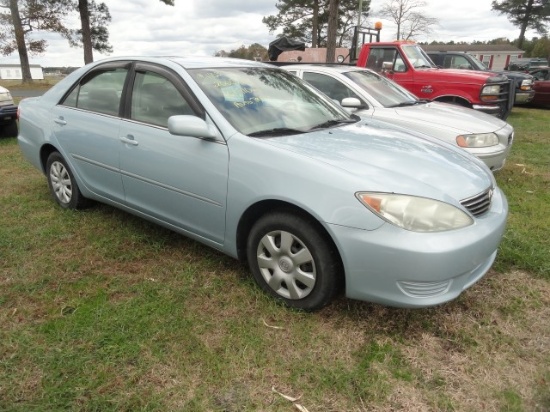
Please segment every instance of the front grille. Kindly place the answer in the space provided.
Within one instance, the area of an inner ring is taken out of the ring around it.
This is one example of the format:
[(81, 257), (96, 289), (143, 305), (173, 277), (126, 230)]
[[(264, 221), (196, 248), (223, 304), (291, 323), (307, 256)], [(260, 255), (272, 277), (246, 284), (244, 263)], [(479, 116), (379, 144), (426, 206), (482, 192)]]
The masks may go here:
[(460, 203), (473, 215), (477, 217), (482, 215), (488, 211), (491, 205), (493, 191), (492, 187), (485, 191), (473, 197), (466, 199), (462, 200)]

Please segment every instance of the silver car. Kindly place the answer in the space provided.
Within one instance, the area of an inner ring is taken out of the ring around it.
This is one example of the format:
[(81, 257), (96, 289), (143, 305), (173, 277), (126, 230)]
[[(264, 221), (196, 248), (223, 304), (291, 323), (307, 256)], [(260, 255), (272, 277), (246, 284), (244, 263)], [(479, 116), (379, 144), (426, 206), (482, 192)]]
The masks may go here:
[(421, 100), (396, 83), (368, 69), (348, 66), (298, 65), (282, 66), (310, 83), (346, 108), (354, 110), (357, 115), (366, 118), (375, 118), (438, 138), (456, 146), (461, 147), (483, 160), (491, 170), (495, 171), (503, 167), (514, 138), (514, 129), (510, 124), (493, 116), (471, 109), (439, 102), (429, 102)]
[(46, 176), (52, 196), (62, 208), (82, 208), (94, 199), (157, 223), (249, 263), (253, 277), (265, 291), (290, 306), (310, 311), (325, 306), (341, 289), (351, 298), (404, 307), (425, 307), (449, 301), (480, 279), (492, 265), (505, 227), (508, 203), (487, 166), (467, 153), (427, 137), (390, 129), (383, 122), (360, 120), (290, 73), (261, 63), (229, 59), (141, 58), (110, 58), (78, 69), (40, 97), (21, 101), (19, 144), (24, 156)]

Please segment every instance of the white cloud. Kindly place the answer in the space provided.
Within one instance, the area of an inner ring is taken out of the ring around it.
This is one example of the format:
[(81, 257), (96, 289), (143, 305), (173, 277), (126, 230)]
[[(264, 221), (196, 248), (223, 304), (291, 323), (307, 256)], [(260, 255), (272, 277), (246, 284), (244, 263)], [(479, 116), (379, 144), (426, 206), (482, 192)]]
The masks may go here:
[[(158, 0), (137, 0), (131, 1), (103, 0), (108, 6), (113, 19), (109, 26), (110, 42), (113, 46), (115, 56), (164, 55), (188, 55), (211, 56), (218, 50), (230, 50), (256, 43), (267, 46), (275, 37), (262, 22), (262, 17), (277, 13), (276, 0), (175, 0), (175, 7), (168, 6)], [(499, 37), (518, 38), (519, 30), (510, 24), (506, 17), (491, 11), (491, 0), (462, 0), (458, 2), (444, 2), (440, 0), (427, 0), (426, 15), (439, 19), (439, 25), (431, 36), (417, 39), (421, 41), (443, 40), (468, 41), (478, 40), (485, 41)], [(36, 33), (48, 41), (47, 52), (40, 56), (31, 56), (31, 62), (44, 66), (79, 66), (83, 64), (83, 52), (81, 48), (71, 48), (66, 40), (55, 34), (47, 33)], [(382, 40), (392, 40), (395, 36), (395, 26), (390, 22), (384, 21)], [(376, 21), (376, 11), (388, 0), (372, 0), (370, 22)], [(17, 61), (19, 57), (15, 55), (1, 60)], [(98, 60), (107, 56), (94, 53), (94, 58)], [(71, 25), (79, 25), (76, 15)]]

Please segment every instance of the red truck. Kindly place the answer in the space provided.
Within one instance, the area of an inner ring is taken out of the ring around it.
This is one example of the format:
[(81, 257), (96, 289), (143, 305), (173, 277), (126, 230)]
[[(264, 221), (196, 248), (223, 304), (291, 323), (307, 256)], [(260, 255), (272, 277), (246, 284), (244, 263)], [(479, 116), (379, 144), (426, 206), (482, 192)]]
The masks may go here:
[[(380, 27), (374, 28), (356, 29), (354, 38), (357, 42), (361, 37), (362, 41), (356, 60), (353, 48), (350, 55), (351, 62), (361, 67), (365, 67), (381, 73), (407, 89), (419, 98), (457, 104), (475, 109), (505, 119), (513, 106), (514, 90), (512, 83), (505, 75), (494, 74), (481, 71), (469, 71), (438, 68), (419, 45), (411, 41), (380, 42)], [(364, 42), (367, 35), (371, 38), (369, 42)]]
[[(343, 56), (338, 56), (338, 61), (343, 64), (346, 60), (350, 64), (368, 68), (380, 73), (404, 87), (421, 99), (451, 103), (475, 109), (503, 119), (507, 118), (514, 103), (514, 85), (508, 77), (488, 72), (469, 70), (441, 69), (436, 66), (420, 46), (414, 42), (404, 41), (380, 42), (380, 35), (381, 25), (376, 24), (374, 28), (368, 28), (356, 27), (352, 44), (359, 45), (358, 49), (354, 48), (350, 49), (349, 60)], [(270, 44), (269, 54), (272, 64), (283, 51), (298, 50), (304, 50), (304, 44), (284, 38), (280, 38)], [(290, 63), (276, 62), (280, 65)]]

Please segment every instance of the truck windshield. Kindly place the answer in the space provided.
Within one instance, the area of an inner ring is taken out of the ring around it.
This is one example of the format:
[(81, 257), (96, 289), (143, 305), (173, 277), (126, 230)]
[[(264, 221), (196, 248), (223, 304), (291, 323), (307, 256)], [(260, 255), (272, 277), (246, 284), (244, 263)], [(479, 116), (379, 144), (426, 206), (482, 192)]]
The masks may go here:
[(418, 98), (394, 82), (369, 70), (358, 70), (342, 73), (347, 77), (373, 97), (378, 102), (385, 107), (392, 107), (417, 104), (421, 102)]
[(422, 48), (415, 44), (405, 45), (402, 47), (403, 51), (410, 63), (414, 68), (432, 68), (436, 67), (432, 62), (428, 56), (422, 49)]

